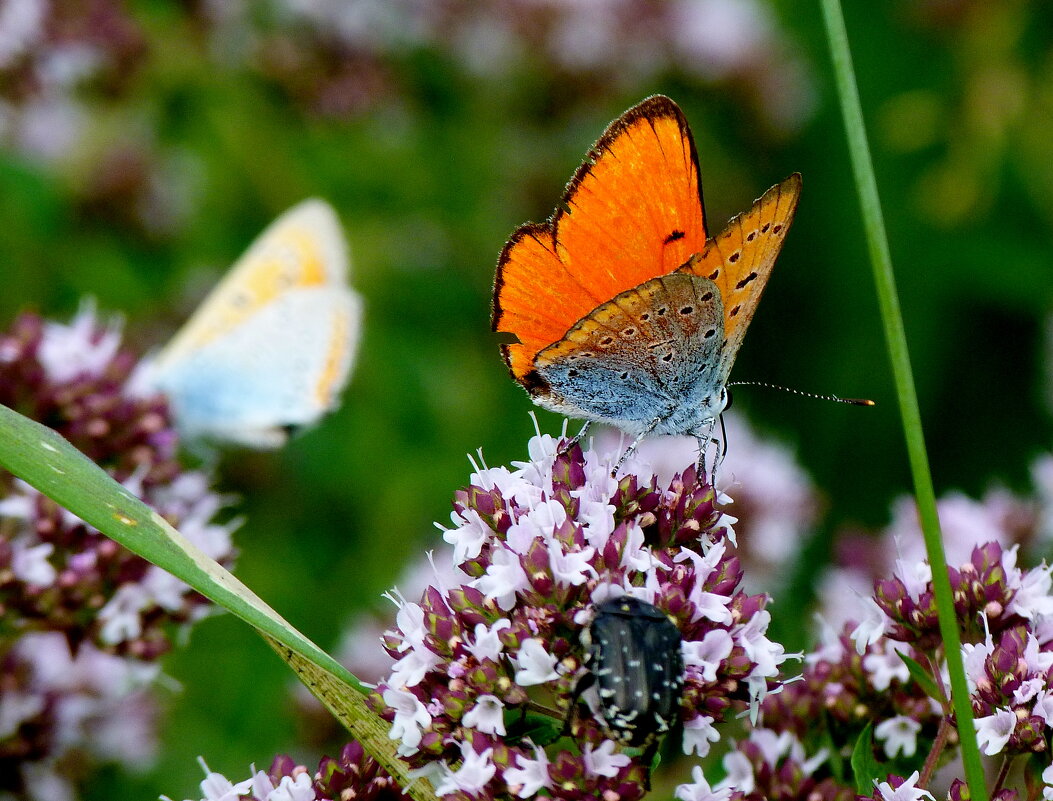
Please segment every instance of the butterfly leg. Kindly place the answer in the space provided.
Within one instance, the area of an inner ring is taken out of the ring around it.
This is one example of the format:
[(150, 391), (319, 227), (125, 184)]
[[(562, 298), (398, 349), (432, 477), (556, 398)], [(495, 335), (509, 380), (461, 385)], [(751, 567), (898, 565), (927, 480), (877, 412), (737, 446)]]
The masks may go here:
[[(726, 454), (726, 439), (723, 419), (722, 416), (711, 420), (704, 433), (696, 433), (695, 437), (699, 447), (699, 455), (696, 467), (697, 479), (700, 484), (707, 481), (715, 487), (717, 470), (722, 463)], [(714, 455), (711, 470), (707, 465), (707, 458), (711, 445), (717, 446)], [(713, 436), (713, 432), (719, 418), (722, 435), (719, 439)]]
[(592, 424), (592, 421), (586, 421), (578, 433), (574, 437), (567, 441), (563, 448), (560, 449), (558, 455), (562, 456), (569, 452), (584, 436)]
[(652, 420), (623, 453), (612, 470), (611, 477), (615, 478), (618, 471), (624, 463), (635, 451), (643, 439), (650, 435), (664, 418), (659, 417)]

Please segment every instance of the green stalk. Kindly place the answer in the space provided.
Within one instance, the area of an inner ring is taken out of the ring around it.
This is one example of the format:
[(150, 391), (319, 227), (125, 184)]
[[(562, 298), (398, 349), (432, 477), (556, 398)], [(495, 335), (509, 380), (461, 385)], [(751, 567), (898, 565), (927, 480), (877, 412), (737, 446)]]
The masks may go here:
[(988, 801), (961, 652), (961, 645), (942, 541), (934, 491), (925, 447), (920, 415), (892, 267), (890, 253), (855, 78), (840, 0), (820, 0), (831, 53), (840, 104), (845, 125), (854, 177), (862, 209), (869, 252), (901, 414), (921, 526), (932, 573), (940, 627), (950, 677), (952, 705), (956, 715), (966, 777), (973, 801)]

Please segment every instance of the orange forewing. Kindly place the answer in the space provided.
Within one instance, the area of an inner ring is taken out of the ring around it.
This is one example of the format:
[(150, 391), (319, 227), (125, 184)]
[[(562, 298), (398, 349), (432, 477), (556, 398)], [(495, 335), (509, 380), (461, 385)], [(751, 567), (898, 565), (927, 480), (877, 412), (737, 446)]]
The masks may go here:
[(722, 358), (729, 363), (734, 359), (781, 248), (796, 209), (801, 187), (801, 175), (795, 173), (763, 194), (748, 211), (733, 218), (718, 236), (709, 241), (699, 257), (689, 265), (685, 265), (684, 270), (713, 280), (720, 290), (724, 306), (726, 343)]
[(505, 359), (514, 377), (522, 383), (539, 351), (561, 339), (578, 320), (620, 293), (657, 276), (670, 273), (706, 246), (706, 232), (696, 151), (685, 117), (672, 100), (656, 95), (635, 106), (611, 123), (567, 186), (559, 208), (545, 224), (526, 224), (516, 231), (500, 255), (494, 289), (493, 329), (514, 334), (519, 343), (504, 346)]

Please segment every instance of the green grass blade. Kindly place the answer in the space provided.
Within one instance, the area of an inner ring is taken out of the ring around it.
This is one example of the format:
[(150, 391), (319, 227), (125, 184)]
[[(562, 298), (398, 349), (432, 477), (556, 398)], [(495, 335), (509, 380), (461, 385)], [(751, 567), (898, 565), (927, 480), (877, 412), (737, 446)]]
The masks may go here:
[(409, 778), (407, 764), (395, 755), (396, 744), (386, 736), (390, 726), (365, 706), (364, 687), (353, 675), (292, 626), (222, 566), (200, 551), (146, 504), (128, 491), (58, 434), (0, 404), (0, 465), (121, 545), (186, 582), (197, 591), (255, 628), (371, 754), (416, 798), (426, 801), (435, 797), (427, 783)]
[(129, 550), (178, 577), (202, 594), (251, 625), (327, 669), (361, 692), (363, 688), (354, 676), (300, 633), (230, 573), (188, 541), (149, 506), (122, 486), (53, 430), (29, 419), (4, 406), (0, 406), (0, 465)]
[(974, 801), (987, 801), (983, 770), (976, 739), (972, 712), (961, 653), (961, 645), (939, 525), (935, 496), (925, 447), (920, 415), (892, 267), (890, 254), (842, 12), (839, 0), (821, 0), (821, 4), (847, 136), (854, 177), (861, 204), (868, 246), (904, 430), (921, 526), (932, 573), (941, 633), (950, 676), (952, 701), (957, 720), (966, 777)]
[[(410, 776), (410, 765), (394, 756), (396, 745), (388, 736), (390, 725), (375, 715), (366, 705), (365, 698), (359, 694), (346, 692), (335, 677), (298, 653), (264, 634), (264, 639), (290, 666), (304, 684), (348, 730), (357, 741), (393, 775), (401, 788), (417, 801), (435, 801), (434, 789), (426, 778)], [(384, 754), (386, 759), (381, 759), (377, 754)]]

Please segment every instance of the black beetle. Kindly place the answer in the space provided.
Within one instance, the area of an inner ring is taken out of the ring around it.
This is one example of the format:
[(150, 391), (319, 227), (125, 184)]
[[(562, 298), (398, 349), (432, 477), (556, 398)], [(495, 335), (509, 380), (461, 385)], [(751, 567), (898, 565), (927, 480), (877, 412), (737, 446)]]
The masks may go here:
[(611, 738), (627, 746), (647, 748), (652, 757), (660, 736), (669, 731), (679, 716), (684, 674), (680, 631), (670, 617), (652, 604), (630, 596), (606, 600), (596, 606), (594, 620), (582, 631), (581, 640), (585, 650), (585, 665), (589, 672), (577, 684), (575, 695), (596, 684), (605, 727)]

